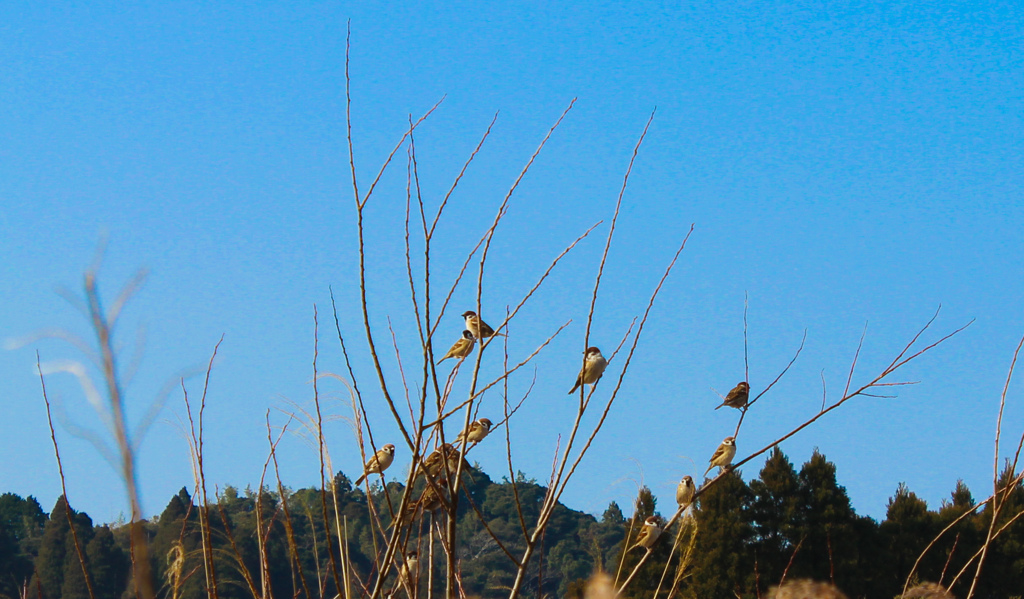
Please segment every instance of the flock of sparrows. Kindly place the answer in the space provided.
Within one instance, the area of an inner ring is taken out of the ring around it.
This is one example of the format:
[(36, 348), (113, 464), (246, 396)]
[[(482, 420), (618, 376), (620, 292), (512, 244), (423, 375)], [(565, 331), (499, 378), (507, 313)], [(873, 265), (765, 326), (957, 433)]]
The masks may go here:
[[(709, 461), (709, 465), (704, 474), (704, 478), (715, 466), (723, 470), (729, 467), (736, 454), (735, 437), (731, 436), (725, 438), (718, 447)], [(663, 531), (657, 516), (652, 516), (647, 517), (637, 536), (635, 543), (630, 549), (641, 548), (650, 549), (654, 544)], [(726, 406), (738, 409), (745, 409), (749, 400), (749, 384), (744, 381), (736, 385), (725, 397), (722, 403), (716, 409)], [(696, 487), (692, 477), (686, 474), (677, 485), (676, 494), (677, 503), (682, 508), (687, 507), (693, 500), (696, 491)]]
[[(467, 311), (462, 314), (466, 325), (461, 337), (456, 341), (440, 361), (452, 358), (461, 360), (469, 356), (477, 340), (503, 334), (496, 332), (473, 311)], [(583, 385), (594, 385), (602, 376), (608, 363), (597, 347), (589, 347), (585, 353), (584, 363), (574, 385), (568, 394), (573, 393)], [(434, 479), (443, 472), (441, 466), (447, 455), (449, 463), (448, 472), (456, 471), (461, 454), (452, 444), (445, 443), (424, 460), (423, 469)], [(358, 487), (369, 474), (381, 474), (394, 462), (395, 446), (387, 443), (364, 464), (363, 474), (354, 482)], [(481, 442), (489, 433), (493, 424), (488, 418), (481, 418), (471, 423), (468, 431), (460, 432), (456, 440), (457, 445), (465, 443), (471, 446)]]
[[(433, 511), (439, 509), (446, 501), (439, 492), (448, 472), (457, 472), (460, 460), (464, 463), (463, 470), (468, 472), (468, 465), (459, 450), (449, 443), (444, 443), (425, 459), (420, 470), (437, 482), (427, 485), (418, 501), (411, 503), (410, 512), (413, 517), (419, 511)], [(499, 335), (472, 310), (462, 313), (465, 325), (461, 338), (456, 341), (440, 361), (452, 358), (462, 360), (470, 355), (477, 340)], [(597, 347), (588, 347), (585, 352), (584, 363), (569, 394), (574, 394), (582, 385), (595, 385), (604, 373), (608, 363)], [(394, 462), (395, 446), (387, 443), (366, 462), (363, 474), (355, 481), (358, 486), (369, 474), (382, 473)], [(723, 440), (709, 461), (704, 477), (716, 466), (723, 470), (730, 466), (737, 450), (734, 436), (729, 436)], [(646, 518), (630, 551), (638, 547), (650, 550), (662, 532), (658, 517), (652, 515)], [(481, 418), (471, 423), (467, 431), (460, 432), (456, 440), (457, 446), (465, 443), (467, 447), (477, 444), (488, 435), (493, 425), (489, 419)], [(715, 409), (725, 406), (745, 410), (749, 400), (749, 384), (744, 381), (736, 385)], [(688, 475), (682, 478), (676, 489), (676, 498), (679, 507), (688, 507), (697, 491), (693, 478)], [(404, 584), (411, 583), (410, 573), (416, 569), (417, 552), (410, 552), (400, 570), (400, 581)]]

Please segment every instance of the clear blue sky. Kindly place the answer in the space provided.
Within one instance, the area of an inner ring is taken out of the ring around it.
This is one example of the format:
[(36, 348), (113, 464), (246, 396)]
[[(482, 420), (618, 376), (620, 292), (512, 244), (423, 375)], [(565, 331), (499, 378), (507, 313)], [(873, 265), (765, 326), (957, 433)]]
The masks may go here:
[[(338, 296), (341, 325), (355, 347), (360, 336), (353, 211), (344, 138), (344, 23), (352, 21), (353, 130), (363, 190), (408, 120), (448, 96), (416, 137), (427, 204), (434, 207), (495, 113), (501, 110), (493, 133), (455, 195), (436, 247), (436, 284), (449, 281), (541, 137), (573, 97), (580, 98), (521, 186), (492, 253), (484, 294), (485, 316), (515, 304), (553, 256), (592, 223), (609, 218), (631, 149), (653, 107), (658, 111), (631, 178), (598, 309), (593, 341), (610, 350), (637, 313), (690, 222), (696, 229), (660, 299), (611, 418), (563, 499), (571, 506), (599, 514), (612, 499), (628, 505), (642, 476), (665, 506), (680, 475), (699, 473), (738, 415), (713, 409), (717, 396), (743, 378), (742, 301), (749, 292), (750, 381), (756, 392), (783, 367), (808, 328), (806, 351), (787, 377), (747, 416), (739, 453), (764, 445), (818, 409), (823, 371), (831, 394), (840, 390), (865, 322), (869, 325), (856, 381), (878, 371), (942, 303), (936, 334), (978, 319), (967, 331), (908, 369), (905, 377), (922, 382), (891, 399), (858, 399), (782, 446), (798, 466), (816, 446), (834, 461), (858, 511), (878, 518), (901, 480), (935, 507), (962, 476), (979, 499), (988, 494), (998, 396), (1016, 343), (1024, 331), (1021, 272), (1024, 176), (1024, 10), (1018, 2), (853, 3), (677, 2), (590, 3), (576, 8), (538, 3), (52, 3), (15, 1), (0, 7), (0, 338), (17, 338), (51, 326), (86, 335), (84, 321), (54, 289), (76, 289), (103, 233), (110, 237), (101, 282), (108, 297), (140, 266), (152, 272), (118, 331), (126, 348), (145, 327), (145, 358), (128, 391), (133, 423), (167, 380), (206, 361), (218, 337), (226, 336), (210, 383), (208, 480), (219, 485), (256, 485), (266, 453), (265, 412), (311, 399), (314, 303), (321, 311), (321, 370), (344, 370), (329, 311), (329, 285)], [(557, 438), (571, 427), (574, 402), (565, 395), (576, 373), (591, 283), (607, 224), (562, 265), (514, 325), (510, 343), (514, 360), (571, 317), (575, 322), (537, 361), (537, 386), (514, 425), (516, 468), (545, 479)], [(46, 361), (77, 357), (74, 349), (55, 341), (0, 353), (0, 490), (35, 495), (48, 510), (60, 491), (34, 365), (36, 348)], [(404, 158), (383, 181), (368, 211), (373, 319), (382, 334), (390, 315), (403, 348), (411, 352), (416, 336), (406, 294), (401, 232), (405, 189)], [(176, 425), (184, 410), (174, 393), (140, 450), (144, 511), (157, 514), (179, 487), (192, 485), (186, 445)], [(118, 478), (93, 447), (59, 427), (72, 504), (104, 522), (127, 510)], [(285, 482), (297, 488), (319, 481), (316, 453), (294, 436), (281, 447)], [(69, 376), (49, 380), (73, 422), (96, 429), (98, 422)], [(326, 433), (338, 467), (351, 475), (359, 469), (354, 441), (347, 423), (333, 420)], [(458, 313), (472, 306), (474, 290), (463, 286), (436, 342), (446, 347), (462, 330)], [(1008, 445), (1024, 430), (1024, 389), (1013, 383), (1006, 418)], [(497, 437), (473, 454), (497, 478), (505, 466)], [(370, 392), (371, 416), (407, 459), (377, 394)], [(373, 389), (369, 363), (362, 351), (356, 362), (364, 389)], [(500, 397), (488, 394), (482, 414), (495, 419)], [(521, 395), (530, 376), (514, 379), (509, 392)], [(495, 370), (498, 353), (486, 356), (485, 372)]]

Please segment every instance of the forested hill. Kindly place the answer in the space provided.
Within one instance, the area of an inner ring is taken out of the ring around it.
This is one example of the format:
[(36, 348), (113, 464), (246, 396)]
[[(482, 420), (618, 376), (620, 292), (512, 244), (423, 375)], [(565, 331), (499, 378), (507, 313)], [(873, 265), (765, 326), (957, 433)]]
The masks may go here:
[[(910, 570), (923, 549), (941, 530), (975, 505), (970, 491), (959, 481), (949, 499), (933, 510), (902, 484), (894, 493), (883, 522), (856, 515), (836, 475), (836, 467), (817, 451), (797, 470), (781, 451), (775, 450), (749, 485), (733, 473), (708, 490), (686, 525), (695, 540), (676, 548), (665, 591), (676, 577), (680, 554), (685, 554), (679, 589), (683, 597), (758, 597), (784, 576), (832, 581), (850, 597), (891, 597), (899, 595)], [(209, 508), (209, 526), (217, 594), (222, 599), (262, 596), (258, 526), (264, 532), (268, 590), (277, 598), (335, 596), (334, 567), (341, 567), (338, 536), (325, 536), (324, 511), (333, 523), (334, 501), (314, 487), (284, 493), (243, 491), (227, 487)], [(67, 504), (61, 497), (48, 515), (35, 498), (6, 493), (0, 499), (0, 594), (9, 598), (88, 599), (89, 590), (79, 556), (85, 561), (95, 598), (133, 597), (128, 526), (94, 525), (88, 515), (71, 510), (72, 536)], [(468, 596), (496, 597), (506, 595), (516, 573), (510, 556), (520, 556), (524, 546), (522, 526), (535, 522), (546, 489), (531, 480), (496, 481), (474, 467), (459, 505), (459, 581)], [(623, 538), (650, 514), (669, 516), (677, 509), (671, 497), (659, 504), (646, 488), (641, 493), (631, 519), (613, 502), (600, 518), (559, 505), (545, 534), (541, 557), (531, 562), (531, 596), (536, 596), (538, 583), (549, 597), (581, 596), (582, 583), (598, 566), (613, 574), (618, 571)], [(154, 581), (160, 597), (206, 598), (200, 511), (184, 487), (147, 526)], [(336, 474), (337, 506), (355, 588), (368, 577), (382, 538), (373, 535), (366, 495), (344, 473)], [(950, 582), (982, 544), (992, 516), (987, 507), (955, 524), (922, 560), (917, 579)], [(1024, 589), (1024, 521), (1010, 525), (990, 549), (976, 597), (1010, 597)], [(664, 534), (624, 597), (652, 596), (673, 547), (673, 534)], [(409, 544), (421, 552), (420, 598), (435, 594), (445, 585), (443, 567), (426, 576), (429, 518), (422, 518)], [(391, 521), (388, 498), (396, 510), (403, 486), (392, 481), (387, 496), (375, 485), (372, 499), (384, 527)], [(1024, 491), (1018, 483), (1003, 514), (1019, 514), (1024, 503)], [(970, 569), (951, 590), (963, 598), (974, 569)], [(622, 571), (627, 573), (643, 552), (628, 552)], [(440, 540), (434, 540), (434, 552), (441, 553)]]

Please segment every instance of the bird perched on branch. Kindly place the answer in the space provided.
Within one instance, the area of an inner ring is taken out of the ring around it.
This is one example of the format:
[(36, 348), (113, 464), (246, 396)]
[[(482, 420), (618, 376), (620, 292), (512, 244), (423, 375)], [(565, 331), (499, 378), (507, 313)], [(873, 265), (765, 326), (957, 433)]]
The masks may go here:
[(574, 386), (569, 393), (571, 395), (584, 384), (594, 385), (601, 377), (607, 365), (607, 361), (603, 356), (598, 348), (594, 347), (588, 347), (585, 353), (584, 364)]
[[(484, 439), (489, 433), (493, 423), (487, 418), (481, 418), (470, 424), (467, 439), (469, 444), (474, 445)], [(456, 440), (456, 445), (460, 445), (464, 437), (463, 432), (460, 432)]]
[(688, 505), (692, 502), (696, 489), (692, 477), (687, 475), (682, 478), (677, 487), (676, 494), (677, 503), (680, 507), (684, 507)]
[(436, 449), (424, 460), (421, 471), (425, 472), (432, 478), (436, 478), (445, 474), (445, 462), (447, 462), (447, 472), (454, 474), (458, 469), (460, 460), (462, 461), (463, 467), (463, 471), (468, 473), (470, 469), (470, 465), (462, 458), (461, 454), (455, 447), (448, 443), (445, 443)]
[(432, 486), (428, 483), (414, 507), (414, 509), (421, 510), (425, 512), (433, 512), (444, 506), (445, 501), (444, 494), (444, 490), (447, 485), (447, 479), (441, 478)]
[(723, 403), (716, 407), (716, 410), (724, 406), (732, 407), (738, 409), (742, 409), (747, 406), (749, 397), (749, 386), (747, 382), (740, 382), (728, 393), (724, 399)]
[(415, 551), (410, 551), (406, 556), (405, 561), (401, 566), (399, 570), (399, 580), (402, 585), (406, 586), (408, 591), (412, 595), (416, 594), (414, 590), (417, 585), (419, 572), (418, 567), (418, 553)]
[(724, 439), (715, 452), (710, 460), (709, 466), (703, 475), (706, 477), (708, 472), (716, 466), (723, 470), (729, 466), (735, 456), (737, 449), (735, 443), (735, 439), (732, 435)]
[(433, 512), (445, 506), (447, 501), (445, 497), (445, 491), (447, 487), (447, 480), (443, 477), (434, 481), (434, 485), (427, 484), (417, 500), (413, 501), (408, 504), (400, 518), (395, 519), (387, 526), (390, 528), (400, 523), (403, 525), (413, 520), (420, 512)]
[(450, 349), (439, 362), (452, 358), (462, 359), (468, 356), (471, 352), (475, 344), (476, 339), (472, 333), (468, 330), (464, 330), (460, 339), (454, 343)]
[(497, 333), (473, 311), (467, 311), (462, 314), (463, 318), (464, 316), (466, 329), (468, 329), (475, 338), (482, 340), (495, 335), (502, 336), (504, 335)]
[(635, 544), (629, 549), (631, 551), (636, 548), (641, 547), (645, 549), (650, 549), (657, 540), (662, 531), (658, 523), (658, 518), (655, 516), (649, 516), (646, 519), (636, 539)]
[(394, 459), (395, 451), (395, 446), (392, 444), (386, 444), (371, 457), (366, 463), (364, 467), (364, 473), (354, 482), (357, 487), (370, 474), (377, 473), (381, 473), (391, 465)]

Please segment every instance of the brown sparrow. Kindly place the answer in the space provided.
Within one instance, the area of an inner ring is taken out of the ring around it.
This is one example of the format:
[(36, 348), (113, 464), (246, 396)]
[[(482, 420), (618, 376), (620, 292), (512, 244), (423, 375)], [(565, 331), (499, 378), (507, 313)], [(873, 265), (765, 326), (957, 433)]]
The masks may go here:
[(703, 475), (706, 477), (708, 472), (716, 466), (723, 470), (729, 466), (735, 456), (737, 450), (734, 437), (730, 436), (724, 439), (715, 452), (710, 460), (709, 466)]
[(410, 551), (406, 556), (405, 561), (401, 566), (399, 570), (399, 580), (402, 585), (406, 586), (409, 593), (414, 594), (413, 590), (417, 585), (419, 573), (418, 566), (418, 553), (415, 551)]
[(676, 492), (676, 496), (677, 502), (680, 507), (684, 507), (692, 502), (696, 489), (692, 477), (687, 475), (682, 478), (677, 487)]
[(447, 483), (446, 479), (442, 478), (434, 482), (434, 486), (427, 485), (421, 495), (414, 508), (427, 512), (433, 512), (441, 508), (444, 504), (443, 494)]
[[(466, 329), (468, 329), (474, 337), (481, 340), (496, 335), (495, 331), (473, 311), (467, 311), (462, 314), (463, 318), (464, 316)], [(504, 336), (498, 333), (497, 336)]]
[(630, 551), (638, 547), (646, 549), (650, 549), (657, 540), (662, 531), (658, 524), (658, 518), (655, 516), (649, 516), (645, 521), (636, 539), (635, 543), (630, 549)]
[(395, 519), (387, 526), (390, 528), (401, 522), (403, 525), (411, 521), (421, 512), (433, 512), (439, 509), (445, 505), (444, 495), (447, 483), (446, 479), (443, 477), (434, 481), (433, 487), (428, 483), (417, 500), (410, 502), (406, 507), (401, 517)]
[[(481, 418), (470, 424), (467, 438), (470, 445), (473, 445), (483, 440), (489, 433), (493, 423), (487, 418)], [(462, 443), (464, 435), (461, 431), (456, 439), (456, 446)]]
[(396, 447), (392, 444), (386, 444), (371, 457), (364, 466), (364, 472), (355, 482), (355, 486), (360, 485), (365, 478), (370, 474), (377, 473), (381, 473), (389, 467), (393, 461)]
[(443, 361), (450, 358), (455, 358), (462, 359), (466, 357), (472, 352), (476, 339), (470, 331), (464, 330), (461, 337), (451, 348), (439, 362)]
[(716, 407), (716, 410), (724, 406), (732, 407), (738, 409), (742, 409), (746, 407), (749, 399), (749, 386), (747, 382), (740, 382), (728, 393), (724, 399), (723, 403)]
[(607, 365), (607, 361), (603, 356), (598, 348), (594, 347), (589, 347), (585, 353), (585, 357), (584, 364), (574, 386), (569, 393), (571, 395), (584, 384), (594, 385), (601, 377)]
[(463, 463), (463, 472), (468, 472), (470, 468), (469, 464), (462, 457), (460, 452), (448, 443), (444, 443), (442, 446), (436, 449), (424, 460), (422, 468), (431, 478), (436, 478), (445, 474), (445, 461), (447, 461), (447, 472), (454, 474), (457, 470), (461, 459)]

